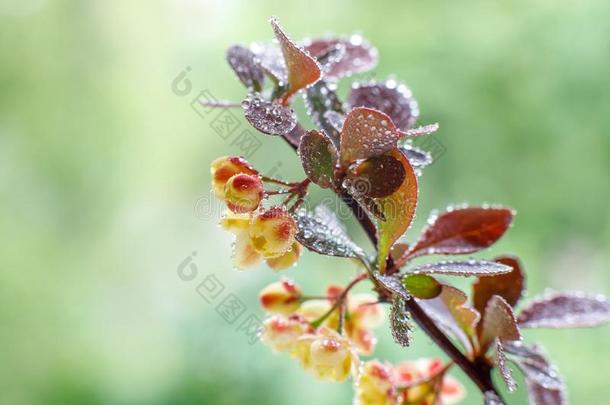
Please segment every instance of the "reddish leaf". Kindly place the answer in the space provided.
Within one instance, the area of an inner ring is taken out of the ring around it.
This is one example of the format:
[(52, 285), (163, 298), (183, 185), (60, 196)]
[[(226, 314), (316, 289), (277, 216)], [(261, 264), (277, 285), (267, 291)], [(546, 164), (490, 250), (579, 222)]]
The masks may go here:
[(373, 198), (377, 198), (389, 196), (399, 188), (405, 179), (406, 173), (401, 160), (397, 159), (389, 155), (376, 156), (352, 165), (349, 170), (347, 177), (347, 181), (361, 194)]
[(569, 293), (558, 293), (534, 300), (522, 311), (518, 319), (519, 325), (524, 328), (570, 328), (591, 327), (600, 325), (610, 321), (610, 302), (606, 297), (599, 295), (591, 295), (575, 292)]
[(305, 172), (308, 178), (318, 185), (323, 188), (330, 188), (333, 184), (334, 169), (338, 159), (338, 153), (329, 138), (320, 131), (313, 130), (307, 132), (301, 139), (298, 151)]
[(504, 298), (508, 304), (514, 308), (524, 291), (525, 276), (520, 262), (518, 258), (510, 256), (501, 256), (493, 260), (496, 262), (508, 266), (512, 269), (510, 272), (492, 277), (480, 277), (473, 285), (473, 305), (479, 312), (483, 313), (487, 303), (493, 295), (498, 295)]
[(524, 345), (520, 342), (506, 342), (504, 346), (505, 352), (509, 355), (511, 360), (518, 366), (528, 381), (533, 382), (547, 389), (554, 390), (562, 390), (564, 385), (560, 375), (556, 367), (548, 361), (540, 346), (535, 345), (531, 346)]
[(431, 124), (411, 129), (405, 130), (404, 135), (408, 138), (423, 136), (429, 135), (435, 132), (439, 129), (439, 124), (437, 123), (433, 123), (435, 124)]
[(409, 143), (406, 143), (399, 146), (399, 148), (404, 155), (408, 158), (412, 166), (416, 169), (420, 169), (425, 167), (431, 164), (433, 160), (432, 156), (430, 153), (420, 149), (416, 147)]
[(521, 335), (511, 307), (501, 296), (494, 295), (487, 304), (483, 318), (483, 325), (481, 330), (480, 339), (481, 353), (485, 353), (492, 343), (497, 339), (503, 341), (513, 341), (521, 339)]
[(293, 110), (287, 107), (265, 100), (259, 96), (255, 95), (249, 95), (242, 103), (245, 113), (245, 117), (252, 126), (261, 132), (270, 135), (284, 135), (289, 133), (295, 128), (297, 120), (296, 116)]
[[(510, 267), (499, 263), (487, 261), (470, 260), (468, 261), (444, 261), (436, 263), (427, 264), (415, 267), (406, 271), (407, 274), (438, 274), (460, 276), (492, 276), (504, 274), (511, 271)], [(488, 278), (495, 278), (493, 277), (485, 277)]]
[(378, 54), (377, 50), (359, 35), (353, 35), (348, 38), (320, 39), (309, 41), (304, 44), (305, 49), (312, 55), (318, 58), (326, 53), (331, 46), (341, 45), (344, 49), (340, 58), (330, 65), (324, 76), (329, 79), (336, 79), (349, 76), (356, 73), (361, 73), (370, 70), (377, 64)]
[(394, 261), (398, 260), (408, 249), (408, 245), (403, 243), (395, 243), (391, 249), (390, 255)]
[(287, 71), (288, 88), (282, 99), (283, 101), (287, 101), (291, 96), (300, 90), (316, 82), (321, 76), (321, 70), (315, 59), (289, 39), (281, 28), (277, 19), (273, 18), (270, 21), (275, 35), (281, 47), (285, 62)]
[(555, 390), (548, 389), (530, 380), (526, 380), (530, 405), (564, 405), (568, 403), (565, 397), (565, 389)]
[(395, 147), (388, 155), (401, 162), (405, 172), (405, 176), (403, 182), (397, 190), (389, 196), (375, 199), (385, 219), (384, 221), (378, 221), (378, 242), (377, 246), (378, 254), (378, 268), (382, 274), (385, 270), (387, 257), (393, 245), (404, 233), (410, 225), (415, 213), (418, 192), (417, 177), (406, 157)]
[(413, 126), (419, 114), (418, 104), (412, 96), (411, 91), (403, 84), (391, 79), (381, 83), (374, 82), (368, 83), (361, 83), (355, 82), (352, 86), (348, 99), (351, 107), (366, 107), (378, 110), (388, 115), (397, 127), (404, 131)]
[(466, 350), (471, 350), (471, 340), (474, 336), (474, 332), (475, 326), (479, 320), (480, 316), (477, 311), (467, 306), (467, 295), (453, 286), (443, 285), (441, 295), (433, 299), (417, 300), (420, 305), (427, 315), (431, 317), (445, 333), (461, 341)]
[(282, 51), (278, 45), (274, 43), (260, 42), (250, 44), (250, 49), (258, 59), (261, 68), (277, 82), (285, 83), (287, 79), (286, 65), (283, 56)]
[(381, 155), (396, 147), (396, 143), (402, 134), (396, 127), (389, 116), (379, 111), (363, 107), (352, 109), (347, 115), (340, 136), (340, 159), (342, 167), (346, 167), (353, 162), (359, 159), (364, 159)]
[(322, 129), (330, 138), (337, 147), (339, 146), (339, 140), (340, 128), (335, 127), (333, 120), (334, 117), (329, 118), (328, 113), (343, 115), (343, 106), (335, 91), (337, 87), (330, 84), (323, 80), (321, 80), (307, 88), (304, 97), (305, 104), (307, 112), (316, 126)]
[(410, 252), (411, 257), (429, 254), (463, 254), (472, 253), (488, 247), (494, 243), (501, 237), (511, 224), (514, 214), (513, 210), (505, 208), (467, 207), (465, 208), (451, 208), (439, 215), (433, 214), (428, 220), (428, 225), (423, 231), (418, 241), (412, 245)]
[(238, 45), (234, 45), (229, 48), (226, 53), (226, 57), (228, 62), (233, 69), (240, 80), (246, 87), (252, 91), (258, 92), (262, 90), (264, 79), (264, 73), (254, 53), (244, 46)]
[(288, 133), (284, 135), (284, 137), (289, 143), (297, 148), (300, 144), (302, 138), (306, 133), (306, 132), (301, 125), (297, 122), (297, 123), (293, 129)]

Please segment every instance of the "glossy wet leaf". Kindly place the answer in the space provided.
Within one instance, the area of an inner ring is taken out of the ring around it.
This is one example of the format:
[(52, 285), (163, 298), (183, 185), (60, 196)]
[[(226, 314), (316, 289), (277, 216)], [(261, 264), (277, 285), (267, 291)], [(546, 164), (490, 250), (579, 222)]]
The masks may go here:
[(500, 339), (496, 339), (495, 360), (495, 364), (498, 369), (507, 388), (509, 392), (513, 392), (516, 390), (517, 386), (512, 374), (512, 372), (508, 365), (503, 343)]
[(342, 166), (346, 167), (356, 160), (379, 156), (395, 148), (398, 140), (402, 134), (387, 115), (379, 111), (363, 107), (352, 109), (346, 116), (340, 136), (340, 158)]
[(473, 285), (473, 305), (479, 312), (483, 313), (487, 303), (493, 295), (498, 295), (504, 298), (508, 304), (514, 308), (524, 291), (525, 281), (525, 275), (521, 264), (518, 258), (511, 256), (502, 256), (493, 260), (503, 265), (509, 266), (512, 271), (492, 277), (480, 277)]
[(316, 50), (315, 57), (306, 46), (305, 48), (319, 63), (322, 69), (323, 77), (328, 77), (328, 73), (332, 70), (333, 66), (344, 58), (346, 54), (346, 47), (344, 43), (339, 42), (329, 44), (326, 48), (320, 50)]
[(226, 51), (226, 59), (242, 83), (251, 91), (258, 92), (262, 90), (264, 82), (264, 73), (256, 56), (251, 50), (241, 45), (233, 45)]
[(568, 403), (565, 394), (565, 389), (554, 390), (548, 389), (530, 380), (526, 380), (526, 384), (528, 392), (528, 396), (530, 405), (565, 405)]
[(610, 302), (606, 297), (599, 295), (594, 295), (577, 292), (551, 294), (537, 299), (529, 303), (521, 312), (518, 318), (519, 325), (523, 328), (570, 328), (591, 327), (604, 324), (610, 322)]
[(395, 295), (401, 297), (404, 301), (411, 299), (411, 296), (407, 290), (406, 290), (404, 285), (398, 277), (394, 275), (389, 276), (383, 275), (376, 271), (373, 275), (376, 281), (384, 288), (388, 291)]
[(335, 111), (327, 111), (324, 113), (324, 117), (328, 123), (335, 130), (340, 134), (342, 130), (344, 123), (345, 119), (345, 115)]
[(477, 260), (470, 260), (466, 261), (444, 261), (417, 266), (407, 270), (405, 274), (436, 274), (460, 276), (493, 276), (507, 273), (511, 271), (511, 267), (505, 265), (497, 262)]
[(558, 370), (553, 364), (549, 362), (541, 347), (534, 345), (528, 346), (520, 342), (507, 342), (503, 345), (505, 351), (509, 357), (518, 367), (524, 375), (526, 379), (539, 385), (547, 389), (556, 390), (563, 390), (564, 384)]
[(442, 285), (437, 280), (430, 276), (422, 274), (419, 275), (408, 275), (403, 278), (403, 284), (409, 293), (417, 298), (424, 299), (431, 299), (436, 297), (442, 293)]
[(402, 184), (406, 175), (406, 171), (401, 160), (399, 160), (390, 155), (384, 155), (370, 158), (350, 166), (347, 177), (347, 181), (356, 186), (359, 193), (371, 198), (377, 198), (389, 196), (396, 191)]
[(328, 137), (320, 131), (313, 130), (307, 132), (301, 139), (298, 151), (304, 171), (308, 178), (318, 185), (323, 188), (330, 188), (333, 184), (334, 169), (338, 159), (338, 155), (334, 146)]
[(365, 72), (376, 66), (378, 58), (378, 54), (377, 49), (373, 47), (360, 35), (353, 35), (346, 38), (339, 38), (317, 39), (306, 43), (304, 47), (312, 56), (321, 57), (331, 46), (340, 45), (345, 49), (340, 58), (332, 63), (325, 72), (324, 77), (333, 80), (359, 73)]
[(420, 149), (408, 143), (406, 143), (399, 146), (399, 148), (403, 154), (407, 157), (414, 169), (421, 169), (431, 164), (433, 161), (432, 155), (428, 152)]
[(258, 42), (250, 45), (249, 49), (257, 58), (262, 69), (266, 73), (277, 83), (285, 83), (287, 80), (287, 75), (286, 66), (281, 48), (277, 44), (268, 42)]
[(336, 93), (336, 86), (330, 84), (323, 80), (321, 80), (307, 88), (304, 94), (305, 105), (308, 114), (316, 126), (322, 129), (330, 138), (336, 147), (339, 147), (340, 128), (338, 129), (334, 121), (331, 121), (334, 117), (328, 118), (327, 113), (331, 112), (342, 115), (344, 111), (343, 106)]
[(396, 127), (404, 131), (412, 127), (419, 115), (419, 110), (418, 105), (407, 86), (392, 79), (383, 82), (353, 83), (348, 99), (350, 107), (367, 107), (378, 110), (388, 115), (393, 121)]
[(481, 329), (480, 342), (482, 353), (485, 353), (490, 346), (498, 339), (504, 342), (511, 341), (516, 341), (521, 339), (521, 335), (511, 306), (501, 297), (495, 294), (488, 302), (482, 319), (483, 325)]
[(292, 109), (270, 101), (268, 101), (257, 95), (249, 95), (242, 103), (246, 119), (253, 127), (259, 131), (269, 135), (284, 135), (289, 133), (295, 128), (297, 121), (296, 115)]
[(283, 102), (287, 100), (294, 94), (300, 90), (316, 82), (321, 76), (321, 70), (316, 60), (308, 54), (305, 50), (298, 47), (294, 42), (289, 39), (280, 26), (278, 19), (272, 18), (270, 21), (275, 35), (280, 45), (286, 66), (288, 88), (286, 92), (282, 97)]
[(437, 123), (433, 123), (435, 124), (431, 124), (422, 126), (415, 128), (409, 129), (404, 132), (404, 136), (408, 138), (410, 138), (429, 135), (435, 132), (439, 129), (439, 124)]
[(428, 316), (430, 316), (445, 333), (459, 340), (463, 345), (465, 349), (470, 350), (471, 346), (469, 336), (474, 337), (474, 329), (480, 317), (478, 312), (467, 305), (467, 295), (453, 286), (443, 285), (441, 295), (433, 299), (427, 300), (422, 300), (418, 299), (417, 301)]
[(378, 221), (378, 241), (377, 245), (378, 255), (378, 267), (382, 273), (385, 271), (386, 264), (386, 260), (393, 245), (405, 232), (409, 227), (415, 214), (418, 192), (417, 177), (413, 169), (405, 156), (396, 148), (395, 148), (387, 154), (401, 162), (405, 172), (405, 176), (403, 181), (399, 188), (389, 196), (375, 199), (386, 220)]
[(316, 207), (313, 213), (302, 209), (296, 212), (295, 218), (298, 228), (296, 239), (309, 250), (325, 255), (331, 256), (357, 258), (363, 258), (365, 255), (362, 249), (351, 240), (347, 234), (343, 226), (336, 217), (326, 206), (321, 205)]
[(390, 313), (390, 325), (393, 338), (396, 343), (403, 347), (409, 347), (412, 339), (412, 323), (410, 315), (406, 308), (405, 301), (402, 297), (395, 296), (392, 302), (392, 305)]
[(476, 252), (492, 245), (506, 232), (512, 222), (514, 211), (508, 208), (497, 207), (465, 207), (463, 208), (451, 208), (440, 214), (433, 213), (417, 242), (413, 244), (410, 253), (413, 257), (430, 254), (466, 254)]

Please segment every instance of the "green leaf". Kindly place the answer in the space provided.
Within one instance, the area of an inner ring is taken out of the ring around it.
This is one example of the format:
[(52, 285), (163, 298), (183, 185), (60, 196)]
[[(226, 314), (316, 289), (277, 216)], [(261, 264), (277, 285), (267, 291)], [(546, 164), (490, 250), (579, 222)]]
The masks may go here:
[(323, 188), (331, 188), (333, 184), (334, 170), (337, 163), (338, 157), (337, 151), (328, 137), (320, 131), (312, 130), (306, 133), (301, 139), (298, 151), (304, 171), (308, 178), (318, 185)]
[(409, 275), (403, 278), (403, 283), (406, 289), (414, 296), (421, 299), (431, 299), (436, 297), (441, 294), (442, 288), (441, 284), (437, 280), (430, 276), (422, 274), (420, 275)]

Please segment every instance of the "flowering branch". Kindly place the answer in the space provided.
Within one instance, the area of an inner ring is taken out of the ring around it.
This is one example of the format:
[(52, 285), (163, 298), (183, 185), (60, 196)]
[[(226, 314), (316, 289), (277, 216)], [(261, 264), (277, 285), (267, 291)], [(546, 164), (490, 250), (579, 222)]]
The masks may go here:
[[(254, 44), (249, 48), (238, 45), (228, 48), (227, 60), (250, 93), (241, 104), (246, 119), (260, 133), (283, 138), (298, 154), (307, 178), (301, 182), (290, 182), (261, 175), (251, 164), (238, 157), (222, 157), (211, 163), (214, 192), (227, 203), (228, 211), (220, 224), (235, 235), (234, 260), (236, 268), (250, 268), (264, 261), (275, 271), (291, 268), (298, 260), (303, 247), (323, 255), (354, 259), (366, 268), (345, 287), (328, 286), (326, 294), (304, 295), (295, 283), (285, 278), (264, 288), (260, 295), (261, 307), (270, 314), (261, 338), (276, 351), (285, 352), (299, 360), (303, 368), (322, 379), (340, 382), (352, 377), (355, 383), (356, 405), (455, 403), (465, 396), (463, 387), (446, 373), (456, 363), (482, 392), (487, 405), (504, 403), (490, 376), (494, 368), (499, 371), (510, 393), (517, 388), (507, 361), (511, 361), (523, 372), (531, 402), (535, 405), (565, 405), (564, 385), (557, 371), (537, 346), (522, 343), (521, 329), (543, 327), (559, 328), (596, 326), (610, 321), (610, 302), (604, 297), (578, 293), (565, 293), (539, 298), (516, 314), (515, 309), (525, 290), (525, 272), (518, 258), (506, 255), (489, 260), (447, 260), (419, 265), (413, 264), (419, 257), (433, 255), (464, 255), (481, 251), (496, 243), (513, 224), (514, 210), (498, 205), (448, 207), (444, 212), (434, 212), (418, 237), (407, 245), (400, 242), (415, 217), (421, 170), (432, 162), (431, 154), (414, 146), (411, 138), (429, 135), (438, 129), (438, 123), (414, 128), (419, 109), (407, 86), (392, 79), (383, 82), (353, 83), (346, 105), (336, 92), (336, 80), (373, 68), (378, 52), (360, 37), (306, 41), (302, 47), (290, 40), (274, 18), (271, 22), (278, 44)], [(376, 339), (372, 330), (381, 324), (383, 309), (381, 303), (391, 303), (389, 318), (393, 339), (403, 347), (411, 344), (412, 319), (452, 359), (447, 363), (426, 359), (392, 365), (374, 360), (361, 362), (360, 357), (373, 355)], [(331, 190), (349, 207), (375, 247), (374, 258), (352, 241), (343, 225), (329, 209), (320, 205), (312, 211), (302, 210), (310, 184)], [(308, 114), (318, 129), (304, 130), (290, 106), (296, 93), (303, 93)], [(436, 275), (474, 277), (471, 296), (448, 283), (437, 280)], [(350, 293), (353, 287), (362, 280), (370, 280), (377, 295)], [(270, 201), (279, 196), (286, 196), (280, 204)], [(271, 88), (265, 89), (265, 78), (270, 78)]]

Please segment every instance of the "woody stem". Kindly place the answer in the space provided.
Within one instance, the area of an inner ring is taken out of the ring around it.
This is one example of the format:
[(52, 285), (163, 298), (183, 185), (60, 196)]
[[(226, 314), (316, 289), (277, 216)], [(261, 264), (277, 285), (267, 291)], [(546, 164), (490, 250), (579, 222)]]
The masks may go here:
[[(464, 372), (477, 386), (483, 394), (488, 391), (495, 393), (500, 398), (500, 394), (493, 383), (491, 376), (491, 367), (483, 362), (474, 362), (469, 360), (451, 341), (438, 327), (435, 323), (423, 310), (415, 300), (412, 298), (406, 301), (406, 307), (410, 312), (412, 317), (424, 332), (449, 356), (453, 362), (461, 368)], [(339, 196), (349, 207), (373, 244), (377, 247), (377, 232), (376, 227), (367, 214), (353, 198), (346, 193), (338, 193)], [(386, 274), (391, 274), (399, 271), (389, 257)], [(297, 147), (287, 139), (283, 139), (296, 151)]]

